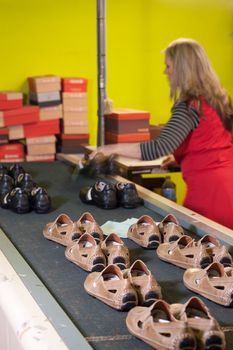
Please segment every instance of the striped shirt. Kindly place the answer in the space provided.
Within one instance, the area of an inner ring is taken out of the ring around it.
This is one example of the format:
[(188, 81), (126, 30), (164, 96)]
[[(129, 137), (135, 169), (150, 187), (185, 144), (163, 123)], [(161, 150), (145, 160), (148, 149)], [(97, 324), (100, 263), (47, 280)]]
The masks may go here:
[(173, 107), (171, 117), (159, 136), (159, 137), (154, 140), (149, 141), (140, 143), (141, 155), (142, 160), (153, 160), (157, 158), (171, 154), (177, 149), (186, 138), (192, 130), (194, 130), (199, 124), (199, 112), (195, 108), (191, 107), (188, 108), (186, 102), (180, 102)]

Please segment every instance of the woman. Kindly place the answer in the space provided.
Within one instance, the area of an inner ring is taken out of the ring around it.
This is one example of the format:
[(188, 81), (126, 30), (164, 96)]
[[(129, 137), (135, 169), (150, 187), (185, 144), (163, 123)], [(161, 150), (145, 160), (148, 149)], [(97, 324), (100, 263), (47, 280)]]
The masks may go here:
[(106, 155), (114, 153), (144, 160), (152, 160), (162, 156), (173, 154), (164, 161), (163, 168), (175, 161), (180, 165), (184, 179), (187, 185), (187, 193), (184, 202), (184, 206), (228, 227), (233, 229), (233, 147), (232, 140), (233, 118), (233, 108), (229, 95), (221, 86), (217, 76), (213, 70), (206, 54), (202, 46), (192, 39), (179, 39), (172, 42), (165, 50), (165, 71), (170, 83), (170, 96), (174, 101), (171, 117), (158, 138), (154, 140), (141, 143), (106, 145), (96, 149)]

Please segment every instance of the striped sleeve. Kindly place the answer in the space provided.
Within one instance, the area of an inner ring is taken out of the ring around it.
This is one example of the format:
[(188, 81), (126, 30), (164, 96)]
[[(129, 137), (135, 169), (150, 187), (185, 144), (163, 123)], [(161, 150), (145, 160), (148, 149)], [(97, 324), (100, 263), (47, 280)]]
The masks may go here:
[(172, 110), (172, 114), (170, 119), (162, 131), (159, 137), (154, 140), (149, 141), (140, 143), (141, 155), (141, 159), (146, 160), (153, 160), (160, 157), (171, 154), (175, 151), (186, 138), (192, 130), (194, 130), (199, 124), (199, 114), (197, 110), (192, 107), (188, 109), (186, 102), (181, 102), (174, 106)]

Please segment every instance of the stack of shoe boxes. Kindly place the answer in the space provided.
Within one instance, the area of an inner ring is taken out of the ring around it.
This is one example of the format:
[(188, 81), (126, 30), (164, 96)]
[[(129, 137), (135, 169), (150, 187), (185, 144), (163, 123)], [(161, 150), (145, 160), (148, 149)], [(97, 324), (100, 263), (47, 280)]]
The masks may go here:
[(18, 125), (9, 129), (9, 139), (26, 139), (27, 152), (26, 157), (26, 161), (51, 161), (55, 159), (56, 147), (56, 141), (55, 134), (60, 133), (59, 119), (62, 118), (62, 111), (60, 91), (61, 89), (61, 81), (60, 77), (54, 76), (37, 76), (37, 77), (28, 77), (29, 93), (29, 102), (34, 105), (33, 107), (38, 109), (38, 120), (34, 123), (29, 124), (25, 126)]
[(59, 151), (63, 153), (82, 153), (83, 151), (82, 144), (88, 144), (89, 139), (88, 128), (88, 120), (87, 87), (87, 79), (79, 78), (63, 78), (62, 83), (63, 90), (62, 94), (63, 106), (63, 113), (62, 132), (59, 136)]
[[(10, 130), (18, 125), (22, 128), (26, 125), (33, 123), (38, 122), (39, 118), (39, 108), (36, 106), (23, 106), (23, 94), (20, 92), (0, 92), (0, 121), (1, 135), (5, 135), (5, 137), (7, 132), (10, 140)], [(16, 143), (12, 143), (8, 144), (0, 145), (0, 162), (15, 162), (24, 160), (24, 148), (22, 144)]]
[(149, 124), (150, 114), (149, 112), (145, 111), (130, 109), (123, 108), (119, 109), (113, 109), (112, 113), (108, 115), (105, 115), (105, 144), (118, 143), (138, 142), (150, 140)]

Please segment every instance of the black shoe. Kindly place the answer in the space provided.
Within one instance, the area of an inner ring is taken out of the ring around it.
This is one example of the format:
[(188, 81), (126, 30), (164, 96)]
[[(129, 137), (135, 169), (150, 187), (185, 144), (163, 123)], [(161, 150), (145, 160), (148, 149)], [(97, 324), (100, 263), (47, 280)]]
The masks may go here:
[(8, 173), (8, 171), (5, 165), (4, 165), (0, 163), (0, 177), (3, 175)]
[(20, 174), (24, 174), (25, 172), (25, 171), (22, 166), (18, 163), (16, 163), (11, 166), (10, 167), (8, 171), (8, 173), (15, 181), (16, 184), (17, 179)]
[(36, 187), (31, 191), (30, 198), (30, 202), (32, 209), (36, 211), (38, 213), (46, 213), (50, 210), (51, 206), (51, 199), (49, 195), (45, 189), (40, 187)]
[(27, 173), (21, 173), (18, 177), (16, 182), (16, 186), (19, 187), (24, 190), (29, 194), (30, 194), (32, 190), (36, 187), (37, 187), (36, 183), (33, 180), (31, 175)]
[(30, 207), (29, 198), (27, 192), (23, 190), (20, 188), (17, 187), (13, 189), (8, 193), (6, 194), (3, 200), (3, 203), (4, 207), (12, 210), (20, 214), (26, 213), (30, 211)]
[(117, 184), (116, 182), (117, 196), (118, 204), (126, 208), (136, 208), (141, 202), (139, 198), (137, 190), (135, 184), (131, 183), (124, 183), (118, 182)]
[(1, 207), (5, 207), (4, 206), (3, 200), (6, 194), (10, 192), (13, 188), (14, 186), (14, 182), (13, 178), (6, 174), (3, 174), (0, 178), (0, 203)]
[(114, 185), (112, 184), (101, 181), (97, 181), (92, 187), (86, 187), (81, 189), (79, 194), (80, 198), (84, 203), (93, 204), (105, 209), (112, 209), (117, 207), (117, 202), (116, 189)]

